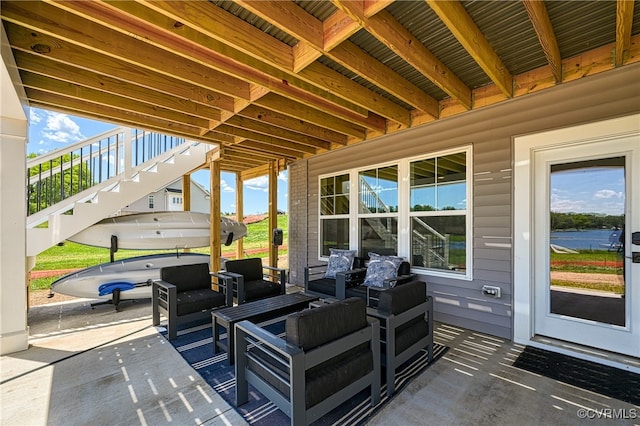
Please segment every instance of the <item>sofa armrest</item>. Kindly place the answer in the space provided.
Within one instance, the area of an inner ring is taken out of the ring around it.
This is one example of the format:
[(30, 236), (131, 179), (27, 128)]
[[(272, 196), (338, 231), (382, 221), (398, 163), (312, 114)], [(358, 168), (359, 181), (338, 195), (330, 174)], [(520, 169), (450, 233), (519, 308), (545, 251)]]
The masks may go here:
[(244, 275), (236, 273), (227, 271), (225, 271), (219, 274), (229, 277), (229, 280), (227, 281), (229, 290), (227, 294), (231, 294), (231, 300), (233, 297), (234, 290), (236, 291), (237, 299), (238, 304), (244, 303), (245, 295), (245, 288)]
[(280, 294), (285, 294), (286, 290), (286, 270), (282, 268), (275, 267), (269, 266), (263, 266), (263, 270), (266, 270), (265, 278), (270, 279), (276, 278), (281, 287), (281, 291)]
[(152, 325), (156, 326), (160, 324), (160, 311), (163, 311), (167, 317), (169, 329), (169, 340), (177, 338), (177, 332), (173, 326), (174, 326), (177, 320), (177, 287), (174, 285), (162, 280), (152, 281)]
[(346, 271), (336, 273), (336, 291), (335, 295), (337, 299), (342, 300), (346, 299), (346, 288), (352, 287), (361, 284), (364, 280), (366, 276), (366, 268), (359, 268)]
[[(247, 349), (250, 344), (262, 352), (276, 354), (285, 362), (289, 363), (283, 367), (291, 372), (294, 370), (293, 363), (300, 364), (293, 360), (301, 359), (304, 355), (302, 350), (288, 343), (283, 339), (248, 321), (242, 321), (237, 323), (234, 329), (235, 335), (235, 352), (236, 358), (235, 366), (236, 388), (236, 406), (240, 406), (248, 402), (248, 391), (247, 370), (248, 362)], [(271, 371), (265, 368), (265, 371), (271, 374)], [(276, 372), (272, 374), (276, 377)], [(291, 386), (290, 382), (287, 386)]]
[(225, 303), (227, 307), (233, 306), (233, 278), (227, 274), (229, 273), (222, 271), (218, 272), (210, 272), (211, 276), (216, 278), (218, 287), (222, 289), (225, 294)]
[(393, 286), (399, 285), (416, 280), (417, 279), (417, 275), (412, 273), (412, 274), (403, 275), (388, 279), (384, 280), (383, 286), (386, 288), (395, 287)]

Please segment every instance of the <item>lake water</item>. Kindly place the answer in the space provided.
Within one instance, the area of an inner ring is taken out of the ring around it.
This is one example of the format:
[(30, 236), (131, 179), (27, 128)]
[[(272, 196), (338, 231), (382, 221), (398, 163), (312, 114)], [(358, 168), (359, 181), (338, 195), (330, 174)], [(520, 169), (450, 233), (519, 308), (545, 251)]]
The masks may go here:
[[(600, 229), (598, 230), (568, 231), (552, 232), (550, 243), (576, 250), (607, 250), (610, 245), (610, 238), (612, 234), (612, 230), (608, 229)], [(615, 236), (611, 238), (617, 242), (617, 237)]]

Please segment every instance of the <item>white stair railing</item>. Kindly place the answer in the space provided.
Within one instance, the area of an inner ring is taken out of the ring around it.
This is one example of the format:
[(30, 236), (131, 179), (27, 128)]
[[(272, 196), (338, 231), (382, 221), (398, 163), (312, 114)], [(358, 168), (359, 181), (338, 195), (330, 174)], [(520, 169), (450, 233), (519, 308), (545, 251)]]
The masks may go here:
[(135, 173), (144, 168), (144, 164), (157, 164), (162, 155), (185, 143), (185, 139), (129, 128), (119, 127), (94, 137), (55, 151), (27, 160), (27, 227), (34, 227), (48, 220), (49, 215), (63, 212), (73, 208), (75, 203), (87, 201), (99, 191), (122, 180), (135, 179)]
[(27, 241), (27, 256), (34, 256), (104, 218), (111, 216), (119, 210), (201, 166), (206, 161), (207, 151), (218, 148), (212, 145), (159, 134), (125, 128), (118, 128), (82, 142), (28, 161), (27, 199), (29, 214), (26, 221)]

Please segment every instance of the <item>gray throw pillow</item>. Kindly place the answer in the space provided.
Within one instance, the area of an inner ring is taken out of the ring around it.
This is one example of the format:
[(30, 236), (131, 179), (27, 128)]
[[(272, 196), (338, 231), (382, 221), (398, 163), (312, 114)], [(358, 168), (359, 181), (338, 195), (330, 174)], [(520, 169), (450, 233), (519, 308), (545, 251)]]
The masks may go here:
[(336, 249), (330, 248), (330, 255), (328, 265), (324, 277), (329, 278), (335, 279), (338, 272), (343, 272), (352, 269), (353, 262), (357, 251), (353, 250)]

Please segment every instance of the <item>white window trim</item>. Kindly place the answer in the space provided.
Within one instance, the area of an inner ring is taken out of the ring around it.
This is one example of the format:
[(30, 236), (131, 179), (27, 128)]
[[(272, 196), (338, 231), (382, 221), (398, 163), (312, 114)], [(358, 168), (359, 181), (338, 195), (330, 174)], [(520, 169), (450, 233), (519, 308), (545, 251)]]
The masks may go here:
[[(441, 215), (441, 212), (410, 212), (410, 182), (409, 175), (411, 162), (431, 158), (440, 157), (455, 153), (466, 152), (466, 190), (467, 204), (465, 212), (455, 211), (448, 211), (447, 215), (466, 215), (466, 273), (441, 271), (436, 269), (412, 268), (414, 273), (419, 275), (439, 277), (467, 281), (473, 281), (473, 145), (465, 146), (437, 151), (392, 161), (372, 164), (363, 167), (319, 175), (318, 180), (317, 210), (318, 218), (317, 228), (318, 234), (318, 260), (328, 261), (328, 257), (321, 255), (322, 248), (321, 219), (347, 218), (347, 215), (321, 215), (321, 181), (325, 178), (348, 174), (350, 179), (350, 189), (349, 198), (350, 202), (348, 219), (350, 225), (349, 240), (351, 249), (359, 250), (359, 219), (363, 217), (396, 217), (398, 224), (398, 255), (410, 259), (410, 220), (413, 215)], [(396, 165), (398, 169), (398, 212), (363, 214), (359, 213), (359, 175), (361, 171), (381, 168)]]
[(349, 207), (351, 210), (353, 189), (350, 171), (341, 171), (333, 173), (321, 175), (318, 176), (318, 193), (317, 198), (318, 202), (317, 211), (318, 218), (317, 229), (317, 251), (319, 260), (328, 261), (329, 257), (322, 255), (322, 238), (321, 227), (323, 219), (349, 219), (350, 226), (349, 237), (349, 246), (353, 247), (352, 234), (353, 232), (350, 214), (330, 215), (321, 215), (322, 207), (321, 196), (322, 189), (321, 187), (322, 179), (332, 177), (343, 175), (349, 175), (350, 179), (349, 184), (349, 194), (347, 194), (349, 201)]
[[(411, 162), (417, 161), (429, 158), (441, 157), (452, 154), (465, 152), (466, 156), (466, 174), (465, 178), (466, 184), (466, 208), (464, 212), (456, 210), (447, 211), (447, 216), (462, 215), (466, 217), (465, 225), (466, 229), (466, 242), (465, 246), (466, 254), (466, 270), (464, 274), (455, 272), (449, 272), (442, 270), (423, 268), (413, 268), (415, 273), (421, 275), (448, 278), (469, 281), (473, 281), (473, 179), (473, 145), (448, 149), (431, 153), (427, 155), (423, 155), (407, 158), (406, 196), (409, 197), (410, 190), (409, 171)], [(406, 215), (407, 219), (406, 229), (407, 235), (410, 231), (410, 218), (414, 216), (443, 216), (442, 211), (424, 212), (411, 212), (409, 204), (410, 200), (406, 199), (406, 207), (408, 210)], [(407, 249), (409, 248), (410, 240), (406, 244)]]

